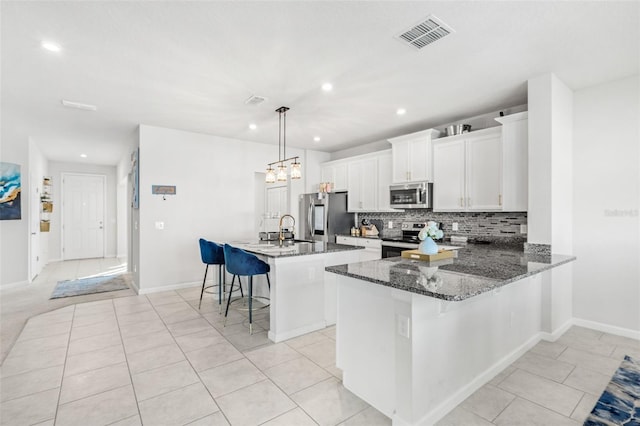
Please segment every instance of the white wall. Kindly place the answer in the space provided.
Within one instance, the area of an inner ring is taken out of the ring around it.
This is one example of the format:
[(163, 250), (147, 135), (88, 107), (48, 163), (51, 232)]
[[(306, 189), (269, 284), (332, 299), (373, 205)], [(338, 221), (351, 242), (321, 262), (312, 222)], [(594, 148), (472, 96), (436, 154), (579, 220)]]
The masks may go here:
[(529, 170), (528, 193), (528, 242), (536, 244), (551, 244), (552, 232), (551, 209), (551, 185), (552, 177), (551, 170), (552, 102), (553, 82), (551, 74), (546, 74), (528, 81), (528, 100), (529, 110), (528, 114), (529, 126), (528, 144)]
[[(41, 272), (42, 268), (48, 263), (49, 255), (49, 232), (40, 232), (40, 220), (42, 217), (41, 210), (40, 197), (43, 191), (43, 178), (48, 175), (48, 162), (34, 141), (30, 139), (29, 144), (29, 175), (31, 183), (28, 191), (25, 191), (25, 195), (29, 194), (30, 200), (30, 208), (22, 212), (28, 217), (24, 218), (29, 221), (29, 232), (28, 236), (29, 242), (29, 264), (28, 268), (30, 281)], [(34, 217), (31, 217), (31, 210), (34, 210)], [(37, 206), (32, 206), (31, 202), (35, 202)], [(37, 259), (37, 261), (33, 261), (30, 259)]]
[(574, 273), (574, 317), (638, 331), (640, 327), (640, 235), (638, 211), (639, 207), (640, 177), (639, 172), (640, 110), (639, 106), (640, 84), (638, 75), (577, 91), (574, 95), (573, 196), (573, 231), (574, 253), (577, 257)]
[(28, 138), (12, 135), (7, 135), (3, 126), (2, 131), (2, 143), (0, 149), (1, 156), (0, 161), (13, 163), (21, 165), (21, 172), (22, 176), (21, 183), (22, 188), (21, 195), (21, 220), (0, 220), (0, 286), (6, 286), (12, 284), (27, 284), (29, 252), (28, 248), (29, 222), (28, 218), (30, 193), (29, 188), (30, 183), (29, 179), (28, 152)]
[(62, 203), (62, 173), (82, 173), (104, 175), (106, 176), (105, 236), (106, 248), (105, 257), (113, 257), (116, 255), (117, 235), (117, 209), (116, 186), (116, 167), (79, 163), (67, 163), (50, 161), (48, 166), (49, 174), (52, 178), (53, 184), (53, 200), (54, 208), (51, 217), (51, 230), (49, 238), (49, 255), (50, 261), (62, 260), (62, 225), (61, 221)]
[[(219, 242), (257, 239), (254, 224), (256, 209), (255, 184), (255, 172), (264, 172), (267, 162), (277, 159), (277, 146), (150, 126), (140, 125), (140, 189), (139, 230), (140, 234), (139, 265), (132, 265), (132, 269), (139, 266), (138, 284), (143, 292), (198, 282), (202, 279), (202, 270), (197, 239), (204, 238)], [(153, 184), (176, 185), (177, 195), (165, 197), (150, 194)], [(303, 165), (303, 174), (314, 167), (308, 159), (320, 154), (288, 148), (288, 155), (298, 155), (307, 159)], [(297, 209), (297, 195), (305, 191), (305, 180), (301, 183), (292, 184), (291, 200), (295, 200), (294, 216)], [(165, 228), (158, 231), (155, 227), (155, 222), (163, 222)]]

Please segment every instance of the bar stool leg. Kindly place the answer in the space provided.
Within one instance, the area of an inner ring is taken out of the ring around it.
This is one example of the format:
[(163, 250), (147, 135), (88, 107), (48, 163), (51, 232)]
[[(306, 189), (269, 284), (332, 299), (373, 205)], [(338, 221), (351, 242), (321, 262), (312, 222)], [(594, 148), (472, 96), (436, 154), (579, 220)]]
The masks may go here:
[(219, 297), (219, 314), (221, 314), (223, 294), (222, 272), (222, 265), (218, 265), (218, 277)]
[(249, 323), (250, 335), (252, 335), (252, 287), (253, 279), (252, 281), (253, 276), (249, 276), (248, 282), (249, 280), (248, 288), (249, 294), (248, 298), (249, 310)]
[(225, 318), (223, 323), (223, 327), (226, 327), (226, 324), (231, 298), (230, 296), (233, 290), (233, 286), (235, 281), (236, 276), (234, 274), (232, 281), (228, 299), (227, 300), (227, 301), (225, 313)]
[(199, 310), (201, 307), (201, 305), (204, 291), (205, 287), (207, 274), (209, 265), (207, 264), (205, 269), (205, 273), (202, 286), (200, 298), (199, 305)]

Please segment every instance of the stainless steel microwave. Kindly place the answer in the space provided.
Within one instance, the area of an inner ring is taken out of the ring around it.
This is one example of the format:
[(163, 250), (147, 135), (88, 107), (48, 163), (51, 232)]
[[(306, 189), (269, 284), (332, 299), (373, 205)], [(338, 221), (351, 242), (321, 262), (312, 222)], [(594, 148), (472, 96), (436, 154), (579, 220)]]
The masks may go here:
[(427, 209), (432, 208), (432, 190), (433, 184), (428, 182), (422, 182), (418, 183), (414, 183), (391, 185), (390, 188), (390, 208), (407, 209), (416, 208)]

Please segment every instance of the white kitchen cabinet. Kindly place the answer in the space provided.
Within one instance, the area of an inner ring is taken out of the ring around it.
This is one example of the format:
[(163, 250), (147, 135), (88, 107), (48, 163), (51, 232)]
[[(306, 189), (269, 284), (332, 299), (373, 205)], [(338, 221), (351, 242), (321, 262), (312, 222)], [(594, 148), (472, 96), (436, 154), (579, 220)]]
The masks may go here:
[[(353, 212), (397, 211), (389, 208), (389, 186), (391, 182), (392, 166), (392, 150), (386, 150), (328, 162), (321, 165), (322, 177), (323, 182), (334, 182), (335, 186), (331, 191), (348, 191), (348, 211)], [(346, 180), (343, 184), (341, 179)]]
[(348, 188), (348, 161), (340, 161), (338, 162), (332, 162), (324, 163), (321, 167), (321, 172), (322, 182), (330, 182), (333, 184), (332, 191), (346, 191)]
[(527, 211), (528, 207), (528, 112), (526, 111), (502, 117), (498, 117), (494, 119), (502, 124), (502, 172), (503, 178), (502, 195), (502, 206), (504, 211)]
[(416, 181), (432, 181), (433, 174), (432, 167), (432, 140), (436, 138), (440, 135), (440, 131), (433, 129), (426, 130), (394, 138), (388, 140), (392, 145), (392, 181), (395, 183), (402, 183)]
[(365, 249), (361, 251), (360, 261), (377, 260), (381, 259), (382, 249), (382, 240), (375, 238), (369, 238), (345, 236), (336, 236), (336, 244), (352, 245), (350, 246), (364, 247)]
[(502, 142), (500, 133), (466, 140), (466, 193), (467, 197), (466, 206), (468, 210), (484, 211), (502, 210)]
[(434, 199), (433, 207), (434, 211), (491, 211), (502, 210), (502, 152), (501, 129), (497, 127), (440, 139), (434, 143), (433, 149), (434, 165)]
[(461, 139), (445, 143), (437, 143), (433, 145), (434, 167), (433, 206), (434, 210), (447, 211), (465, 211), (465, 141)]
[(376, 211), (378, 208), (377, 202), (378, 188), (378, 181), (377, 177), (378, 173), (378, 161), (377, 157), (371, 157), (348, 162), (348, 212), (357, 212)]
[(377, 197), (377, 211), (398, 211), (390, 209), (390, 196), (389, 187), (392, 182), (392, 156), (391, 151), (386, 151), (378, 156), (378, 179), (377, 188), (378, 192)]

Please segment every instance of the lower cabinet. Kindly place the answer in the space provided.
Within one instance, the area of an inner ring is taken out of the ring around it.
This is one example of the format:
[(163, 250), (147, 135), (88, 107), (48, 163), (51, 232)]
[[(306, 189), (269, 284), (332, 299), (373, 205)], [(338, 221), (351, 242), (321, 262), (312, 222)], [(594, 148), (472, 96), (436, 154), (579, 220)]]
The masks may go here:
[(360, 261), (378, 260), (381, 259), (382, 249), (382, 240), (374, 238), (369, 238), (345, 236), (336, 236), (336, 244), (341, 244), (360, 247), (365, 247), (361, 252)]

